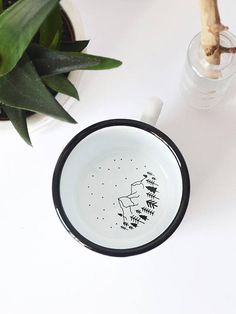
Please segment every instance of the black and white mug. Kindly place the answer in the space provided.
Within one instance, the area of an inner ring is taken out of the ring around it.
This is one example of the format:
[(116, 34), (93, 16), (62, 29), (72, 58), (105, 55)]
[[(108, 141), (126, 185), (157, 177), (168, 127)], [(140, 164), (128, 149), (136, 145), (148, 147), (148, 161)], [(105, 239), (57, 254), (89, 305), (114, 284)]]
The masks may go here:
[[(176, 145), (162, 132), (149, 124), (139, 121), (124, 119), (114, 119), (100, 122), (90, 126), (79, 133), (70, 141), (61, 154), (56, 165), (53, 178), (53, 198), (56, 210), (60, 219), (65, 227), (74, 238), (89, 248), (100, 253), (113, 256), (127, 256), (143, 253), (161, 244), (174, 232), (181, 222), (187, 208), (190, 190), (189, 174), (183, 157)], [(160, 108), (160, 103), (150, 115), (152, 122), (156, 121)], [(147, 120), (147, 113), (144, 120)]]

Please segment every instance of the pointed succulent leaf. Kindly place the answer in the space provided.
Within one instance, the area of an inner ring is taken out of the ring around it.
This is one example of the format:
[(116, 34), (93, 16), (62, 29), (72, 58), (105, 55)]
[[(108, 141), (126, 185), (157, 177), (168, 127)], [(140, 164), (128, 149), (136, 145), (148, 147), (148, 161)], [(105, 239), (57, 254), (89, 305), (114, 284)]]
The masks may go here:
[(72, 123), (75, 123), (75, 121), (60, 105), (54, 98), (50, 93), (42, 82), (32, 63), (26, 54), (24, 55), (13, 70), (6, 75), (0, 78), (0, 101), (6, 105), (11, 107), (28, 110), (48, 115), (58, 119)]
[(62, 20), (61, 11), (59, 3), (55, 6), (55, 7), (50, 13), (43, 23), (40, 28), (40, 43), (42, 46), (50, 48), (55, 49), (59, 48), (61, 40), (62, 34)]
[(0, 77), (12, 70), (23, 54), (25, 50), (43, 22), (48, 15), (58, 2), (58, 0), (39, 0), (35, 1), (29, 0), (18, 0), (15, 4), (11, 6), (3, 12), (0, 16)]
[(27, 144), (31, 145), (31, 142), (28, 130), (26, 119), (26, 113), (24, 110), (11, 107), (1, 104), (1, 107), (9, 119), (12, 123), (16, 130), (19, 134), (25, 141)]
[(84, 50), (87, 46), (89, 44), (89, 40), (82, 40), (80, 41), (66, 42), (62, 42), (60, 46), (60, 50), (66, 52), (80, 52)]
[(46, 77), (43, 78), (43, 82), (44, 82), (46, 86), (57, 92), (65, 94), (79, 100), (79, 96), (76, 88), (75, 87), (69, 80), (65, 75), (61, 74), (62, 75), (58, 75)]
[(100, 70), (104, 69), (108, 69), (120, 66), (121, 62), (117, 60), (108, 58), (102, 57), (86, 54), (79, 52), (65, 52), (48, 49), (40, 46), (36, 44), (31, 44), (28, 50), (27, 50), (40, 76), (48, 76), (55, 75), (63, 73), (67, 73), (74, 70), (83, 69)]

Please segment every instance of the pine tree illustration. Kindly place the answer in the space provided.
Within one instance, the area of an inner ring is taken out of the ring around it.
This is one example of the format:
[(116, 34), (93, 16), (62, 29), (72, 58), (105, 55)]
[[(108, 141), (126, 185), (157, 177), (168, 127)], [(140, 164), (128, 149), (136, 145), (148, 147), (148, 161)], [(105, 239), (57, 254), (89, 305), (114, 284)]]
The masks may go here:
[(128, 226), (128, 223), (127, 222), (123, 222), (124, 227), (125, 226)]
[(123, 214), (122, 213), (118, 213), (119, 216), (123, 217)]
[(152, 186), (146, 186), (147, 189), (153, 193), (156, 193), (157, 188)]
[(142, 223), (143, 223), (140, 218), (133, 215), (131, 216), (130, 217), (132, 222), (136, 223), (137, 224), (141, 222)]
[(149, 179), (146, 181), (146, 182), (150, 184), (158, 186), (158, 184), (154, 182), (156, 181)]
[(142, 212), (140, 210), (136, 210), (136, 213), (140, 214)]
[(155, 212), (150, 209), (146, 207), (142, 207), (142, 211), (148, 214), (153, 216)]
[(131, 223), (132, 226), (136, 228), (137, 226), (137, 224), (135, 223)]
[(147, 200), (146, 202), (147, 206), (153, 209), (158, 206), (156, 201), (151, 200)]
[(145, 194), (147, 195), (147, 196), (152, 199), (160, 199), (157, 197), (156, 196), (154, 193), (149, 193), (151, 192)]
[(140, 218), (146, 221), (147, 219), (148, 221), (148, 217), (145, 215), (139, 215)]

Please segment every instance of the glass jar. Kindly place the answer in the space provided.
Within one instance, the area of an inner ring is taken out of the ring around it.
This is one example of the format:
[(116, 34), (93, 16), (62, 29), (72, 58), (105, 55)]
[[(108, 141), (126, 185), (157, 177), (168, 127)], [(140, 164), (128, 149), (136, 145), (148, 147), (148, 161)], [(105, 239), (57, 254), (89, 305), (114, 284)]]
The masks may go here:
[[(214, 65), (210, 64), (205, 60), (203, 51), (200, 40), (201, 38), (201, 33), (198, 33), (192, 40), (188, 48), (181, 88), (182, 95), (189, 105), (199, 109), (210, 109), (220, 102), (225, 94), (229, 86), (236, 71), (236, 55), (231, 53), (221, 53), (221, 61), (220, 65)], [(236, 38), (231, 32), (222, 32), (220, 35), (220, 45), (226, 47), (236, 47)]]

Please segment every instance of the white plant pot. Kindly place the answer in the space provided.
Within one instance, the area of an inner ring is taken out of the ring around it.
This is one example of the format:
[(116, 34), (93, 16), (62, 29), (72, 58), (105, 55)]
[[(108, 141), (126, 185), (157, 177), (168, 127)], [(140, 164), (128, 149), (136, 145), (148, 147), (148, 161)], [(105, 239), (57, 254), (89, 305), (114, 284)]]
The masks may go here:
[[(71, 22), (74, 32), (76, 40), (84, 40), (84, 33), (80, 16), (78, 10), (78, 2), (75, 0), (62, 0), (60, 3), (62, 7), (68, 16)], [(37, 113), (27, 118), (27, 122), (30, 134), (31, 133), (37, 132), (42, 130), (50, 124), (54, 119), (48, 116), (43, 115)], [(64, 109), (68, 110), (76, 100), (74, 98), (58, 93), (55, 97), (58, 102), (62, 105)], [(68, 78), (76, 88), (77, 88), (80, 81), (82, 72), (80, 71), (74, 71), (69, 74)], [(5, 135), (8, 132), (14, 128), (10, 121), (1, 121), (0, 124), (1, 133)]]

